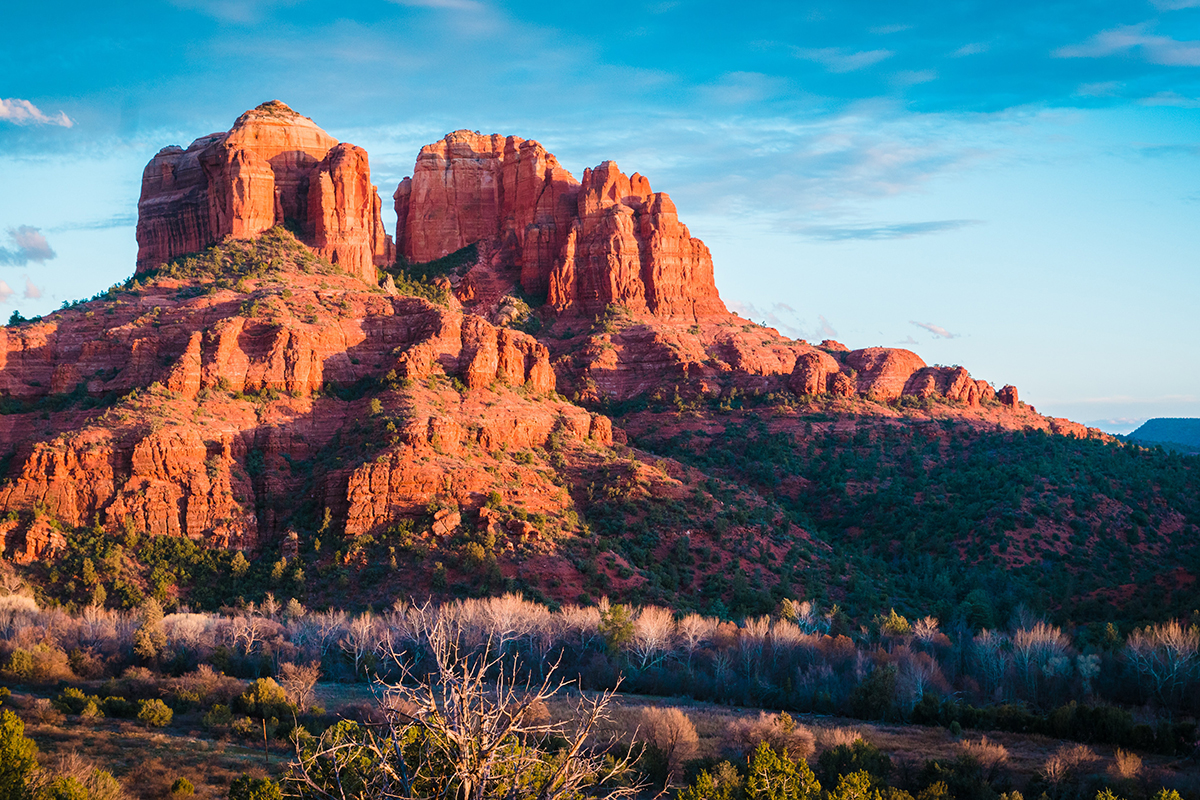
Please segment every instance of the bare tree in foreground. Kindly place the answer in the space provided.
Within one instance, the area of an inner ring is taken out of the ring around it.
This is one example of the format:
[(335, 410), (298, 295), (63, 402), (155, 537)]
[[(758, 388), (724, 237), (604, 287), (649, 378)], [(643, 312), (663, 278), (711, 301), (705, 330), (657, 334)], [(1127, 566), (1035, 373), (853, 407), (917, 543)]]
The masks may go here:
[[(299, 795), (316, 800), (365, 800), (371, 798), (450, 800), (518, 799), (574, 800), (583, 796), (617, 798), (633, 795), (643, 787), (625, 783), (634, 757), (611, 752), (613, 743), (594, 742), (597, 725), (606, 719), (612, 691), (579, 700), (572, 720), (556, 723), (546, 721), (543, 704), (566, 684), (553, 678), (553, 668), (539, 685), (517, 680), (516, 660), (493, 654), (490, 646), (481, 652), (462, 652), (460, 633), (452, 621), (425, 611), (427, 645), (435, 667), (428, 675), (408, 666), (400, 682), (376, 684), (383, 722), (363, 725), (343, 720), (318, 738), (299, 739), (289, 778)], [(397, 664), (407, 663), (401, 653), (390, 654)]]

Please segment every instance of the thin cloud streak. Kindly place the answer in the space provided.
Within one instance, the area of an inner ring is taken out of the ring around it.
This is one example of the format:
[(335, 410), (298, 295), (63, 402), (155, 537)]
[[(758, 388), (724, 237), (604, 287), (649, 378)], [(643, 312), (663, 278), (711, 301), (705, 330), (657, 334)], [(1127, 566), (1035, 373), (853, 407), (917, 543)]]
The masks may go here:
[(946, 339), (951, 339), (958, 338), (958, 334), (953, 334), (943, 327), (932, 323), (925, 323), (914, 321), (909, 321), (914, 325), (921, 328), (938, 337)]
[(835, 242), (855, 240), (887, 240), (909, 238), (916, 236), (954, 231), (972, 225), (981, 224), (980, 220), (942, 220), (924, 222), (875, 225), (836, 226), (830, 225), (810, 225), (797, 227), (795, 231), (816, 241)]
[(88, 231), (105, 230), (126, 227), (134, 227), (137, 222), (137, 213), (126, 213), (115, 215), (106, 219), (88, 221), (84, 222), (68, 222), (46, 229), (52, 233), (75, 231)]
[(50, 125), (70, 128), (75, 124), (64, 112), (60, 111), (55, 115), (47, 115), (28, 100), (13, 98), (5, 99), (0, 97), (0, 122), (7, 122), (18, 125)]
[(833, 73), (845, 73), (855, 71), (869, 67), (893, 56), (895, 52), (884, 49), (877, 49), (865, 51), (849, 52), (840, 48), (806, 48), (792, 47), (792, 54), (798, 59), (812, 61), (822, 64), (829, 71)]
[(473, 0), (387, 0), (396, 5), (446, 10), (465, 11), (481, 11), (485, 9), (484, 4)]
[(1054, 51), (1053, 56), (1061, 58), (1098, 58), (1137, 51), (1150, 63), (1166, 66), (1200, 66), (1200, 41), (1181, 41), (1165, 36), (1146, 33), (1146, 24), (1113, 28), (1096, 34), (1084, 43), (1062, 47)]

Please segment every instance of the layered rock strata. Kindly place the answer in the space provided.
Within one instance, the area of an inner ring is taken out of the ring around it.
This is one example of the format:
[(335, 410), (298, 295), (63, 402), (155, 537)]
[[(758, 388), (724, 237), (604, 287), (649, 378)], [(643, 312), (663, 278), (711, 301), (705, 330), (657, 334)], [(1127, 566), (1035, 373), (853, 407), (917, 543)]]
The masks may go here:
[(276, 100), (242, 114), (229, 132), (211, 134), (195, 140), (186, 150), (175, 146), (162, 149), (144, 169), (139, 207), (137, 272), (146, 272), (180, 255), (195, 252), (228, 236), (247, 238), (280, 224), (289, 227), (317, 252), (350, 273), (375, 283), (375, 267), (394, 262), (394, 247), (380, 220), (380, 199), (371, 181), (367, 155), (361, 148), (339, 143), (312, 122)]

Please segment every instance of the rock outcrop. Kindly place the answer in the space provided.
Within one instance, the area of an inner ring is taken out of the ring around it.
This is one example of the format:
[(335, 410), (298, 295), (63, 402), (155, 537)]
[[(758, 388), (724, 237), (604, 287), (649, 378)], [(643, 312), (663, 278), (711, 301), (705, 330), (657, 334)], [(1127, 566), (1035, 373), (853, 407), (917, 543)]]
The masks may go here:
[(891, 400), (901, 396), (908, 380), (913, 373), (925, 367), (925, 363), (920, 357), (908, 350), (892, 348), (873, 347), (848, 352), (844, 358), (844, 364), (856, 372), (857, 390), (860, 394), (873, 396), (881, 400)]
[(195, 252), (228, 236), (247, 238), (279, 224), (299, 231), (301, 239), (345, 270), (375, 283), (375, 266), (394, 262), (394, 247), (380, 220), (380, 200), (371, 182), (366, 153), (360, 148), (339, 143), (312, 122), (276, 100), (244, 113), (229, 132), (212, 134), (195, 140), (186, 150), (174, 146), (162, 149), (145, 167), (139, 204), (137, 272), (142, 273), (181, 255)]
[(544, 295), (548, 290), (548, 277), (573, 221), (580, 183), (537, 142), (513, 136), (485, 135), (459, 130), (420, 150), (412, 177), (403, 179), (394, 196), (397, 219), (396, 248), (409, 262), (428, 262), (484, 240), (495, 241), (504, 261), (518, 268), (522, 288), (531, 295)]
[(630, 178), (620, 171), (615, 162), (608, 161), (593, 170), (585, 170), (577, 201), (577, 216), (549, 279), (549, 305), (558, 312), (595, 316), (611, 305), (620, 305), (635, 313), (645, 313), (661, 317), (697, 318), (728, 315), (714, 284), (712, 259), (707, 247), (680, 223), (674, 204), (665, 193), (653, 193), (647, 179), (636, 173)]
[[(625, 176), (611, 160), (585, 172), (579, 183), (539, 143), (514, 137), (486, 136), (460, 130), (422, 149), (411, 177), (403, 180), (394, 195), (397, 218), (396, 242), (400, 253), (410, 262), (428, 262), (478, 243), (485, 243), (495, 262), (485, 267), (511, 271), (525, 294), (548, 297), (548, 306), (559, 315), (594, 316), (612, 305), (659, 317), (698, 318), (729, 315), (715, 288), (710, 252), (679, 220), (674, 204), (666, 194), (653, 192), (643, 175)], [(477, 284), (468, 277), (466, 287)]]

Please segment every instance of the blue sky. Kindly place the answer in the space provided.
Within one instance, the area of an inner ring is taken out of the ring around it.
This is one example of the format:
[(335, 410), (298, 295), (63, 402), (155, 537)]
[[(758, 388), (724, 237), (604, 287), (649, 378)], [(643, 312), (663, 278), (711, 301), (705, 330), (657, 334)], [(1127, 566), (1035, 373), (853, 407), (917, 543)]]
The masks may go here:
[(26, 2), (6, 8), (0, 82), (0, 312), (42, 313), (127, 277), (136, 253), (133, 228), (142, 167), (159, 148), (227, 128), (243, 110), (279, 98), (338, 137), (366, 147), (386, 206), (421, 146), (459, 127), (539, 139), (575, 174), (610, 157), (674, 197), (683, 220), (713, 249), (719, 290), (730, 306), (789, 335), (913, 348), (929, 363), (960, 364), (995, 384), (1014, 383), (1039, 410), (1121, 431), (1152, 416), (1200, 415), (1200, 0), (1093, 3), (612, 2), (601, 4), (424, 0), (335, 3), (294, 0), (179, 0), (173, 3), (59, 3), (50, 11)]

